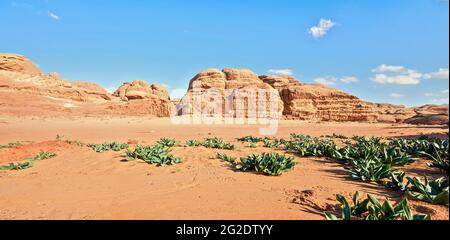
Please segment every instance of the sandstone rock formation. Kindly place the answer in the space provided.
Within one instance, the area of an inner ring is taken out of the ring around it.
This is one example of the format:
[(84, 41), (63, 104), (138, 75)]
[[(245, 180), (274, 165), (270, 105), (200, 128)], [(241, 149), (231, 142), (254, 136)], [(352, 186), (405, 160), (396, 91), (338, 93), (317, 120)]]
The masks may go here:
[(419, 125), (448, 125), (449, 123), (449, 118), (448, 114), (419, 114), (415, 116), (406, 120), (405, 119), (405, 123)]
[(110, 96), (105, 89), (94, 83), (86, 83), (75, 81), (66, 81), (61, 79), (58, 73), (52, 73), (47, 76), (43, 73), (29, 60), (23, 56), (10, 54), (2, 54), (0, 57), (0, 87), (6, 90), (13, 90), (51, 97), (57, 98), (70, 99), (76, 101), (110, 100)]
[(404, 123), (406, 119), (410, 118), (416, 115), (416, 113), (414, 109), (408, 108), (402, 105), (397, 105), (382, 103), (369, 103), (370, 106), (372, 106), (378, 116), (378, 122), (387, 123)]
[[(99, 85), (95, 83), (76, 81), (70, 81), (62, 79), (58, 73), (52, 73), (46, 75), (26, 57), (20, 55), (10, 54), (0, 54), (0, 96), (2, 96), (2, 100), (0, 104), (3, 108), (8, 109), (12, 112), (17, 112), (20, 108), (24, 109), (28, 112), (35, 112), (29, 108), (35, 106), (41, 108), (41, 112), (61, 112), (73, 114), (84, 115), (95, 114), (93, 115), (112, 114), (149, 115), (161, 117), (166, 117), (170, 116), (170, 111), (173, 104), (169, 101), (167, 90), (160, 86), (154, 85), (149, 85), (145, 82), (126, 84), (123, 86), (125, 99), (132, 99), (134, 92), (141, 90), (136, 85), (143, 87), (144, 93), (142, 98), (135, 97), (142, 102), (136, 102), (132, 104), (122, 103), (119, 98), (112, 95)], [(119, 89), (118, 92), (123, 91)]]
[(417, 115), (405, 120), (405, 122), (410, 124), (431, 125), (448, 125), (449, 123), (449, 105), (424, 105), (424, 106), (413, 108)]
[(0, 70), (7, 71), (24, 74), (35, 76), (39, 76), (38, 75), (42, 76), (44, 75), (38, 67), (30, 60), (23, 56), (15, 54), (0, 54)]
[(278, 90), (284, 103), (284, 116), (289, 119), (296, 119), (314, 121), (354, 121), (375, 122), (377, 119), (377, 115), (369, 105), (356, 97), (341, 91), (318, 84), (303, 84), (294, 78), (289, 76), (261, 76), (260, 79)]
[(113, 95), (121, 98), (121, 99), (126, 101), (131, 100), (141, 99), (158, 98), (166, 100), (170, 100), (168, 91), (164, 87), (154, 84), (149, 85), (146, 81), (140, 80), (129, 82), (130, 83), (124, 83)]
[[(248, 69), (237, 69), (227, 68), (222, 71), (218, 69), (206, 69), (195, 76), (190, 82), (188, 92), (178, 105), (179, 114), (187, 114), (204, 113), (212, 115), (224, 115), (230, 117), (239, 117), (266, 116), (272, 118), (281, 118), (284, 105), (277, 91), (268, 84), (261, 81), (257, 75)], [(199, 94), (199, 104), (195, 104), (196, 96)]]
[[(62, 114), (81, 115), (113, 115), (169, 117), (173, 107), (177, 105), (178, 114), (207, 113), (211, 115), (220, 114), (212, 110), (217, 107), (221, 113), (231, 117), (250, 117), (253, 108), (256, 115), (263, 116), (312, 121), (351, 121), (437, 125), (448, 124), (448, 105), (428, 105), (412, 108), (389, 104), (369, 103), (342, 91), (318, 84), (304, 84), (290, 76), (259, 76), (247, 69), (206, 69), (191, 79), (188, 90), (184, 98), (179, 101), (171, 100), (167, 91), (164, 87), (154, 84), (149, 84), (142, 80), (125, 83), (112, 95), (98, 84), (85, 82), (64, 80), (58, 73), (45, 74), (30, 60), (23, 56), (14, 54), (0, 54), (0, 111), (17, 115), (58, 115)], [(192, 103), (197, 96), (201, 96), (199, 106)], [(271, 103), (277, 110), (275, 114), (271, 109)]]

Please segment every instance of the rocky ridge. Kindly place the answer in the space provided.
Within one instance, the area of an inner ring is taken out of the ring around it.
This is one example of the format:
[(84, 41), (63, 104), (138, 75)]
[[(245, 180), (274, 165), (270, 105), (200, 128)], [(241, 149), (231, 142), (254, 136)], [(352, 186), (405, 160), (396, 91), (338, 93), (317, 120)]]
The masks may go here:
[[(389, 104), (369, 103), (342, 91), (319, 84), (305, 84), (290, 76), (259, 76), (248, 69), (207, 69), (199, 73), (191, 80), (185, 97), (179, 101), (171, 100), (168, 91), (162, 86), (148, 83), (142, 80), (138, 80), (125, 83), (112, 94), (97, 84), (79, 81), (71, 81), (62, 79), (58, 73), (45, 74), (30, 60), (23, 56), (15, 54), (0, 54), (0, 108), (6, 113), (24, 115), (37, 113), (51, 115), (57, 115), (61, 113), (76, 115), (116, 115), (169, 117), (175, 104), (179, 110), (184, 109), (189, 113), (193, 112), (192, 98), (198, 89), (201, 94), (213, 89), (216, 96), (204, 96), (197, 111), (208, 112), (214, 99), (219, 99), (218, 103), (224, 112), (237, 116), (248, 116), (251, 103), (248, 98), (244, 98), (244, 104), (237, 104), (236, 99), (242, 94), (253, 94), (257, 102), (271, 102), (279, 108), (277, 114), (270, 117), (314, 121), (346, 121), (425, 124), (448, 124), (448, 105), (429, 105), (413, 108)], [(258, 114), (269, 115), (271, 107), (267, 104), (260, 109), (255, 105)], [(264, 93), (259, 93), (258, 89), (268, 90)], [(227, 99), (232, 101), (230, 105), (225, 105)], [(182, 110), (177, 113), (182, 114)]]

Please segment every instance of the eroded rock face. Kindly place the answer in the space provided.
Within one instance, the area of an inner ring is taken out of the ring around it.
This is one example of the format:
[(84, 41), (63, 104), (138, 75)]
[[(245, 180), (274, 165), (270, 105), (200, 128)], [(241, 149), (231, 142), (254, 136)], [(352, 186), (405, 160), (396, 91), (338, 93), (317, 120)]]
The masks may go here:
[(105, 89), (94, 83), (87, 83), (76, 81), (68, 81), (61, 79), (58, 73), (51, 73), (47, 76), (37, 67), (33, 64), (31, 60), (19, 55), (7, 54), (0, 54), (0, 87), (7, 90), (14, 91), (19, 91), (39, 95), (85, 102), (93, 101), (110, 100), (111, 98), (110, 94)]
[(15, 54), (0, 54), (0, 70), (13, 72), (25, 74), (34, 76), (39, 75), (43, 76), (45, 74), (41, 72), (41, 71), (32, 61), (21, 55)]
[(280, 91), (282, 91), (284, 88), (298, 86), (304, 85), (302, 83), (293, 77), (291, 76), (268, 76), (264, 75), (259, 77), (262, 81), (270, 85), (276, 89)]
[[(259, 115), (280, 118), (282, 115), (284, 105), (277, 91), (268, 84), (263, 82), (255, 73), (247, 69), (237, 69), (227, 68), (223, 70), (215, 69), (206, 69), (195, 76), (190, 82), (188, 92), (177, 107), (180, 111), (177, 114), (188, 114), (204, 113), (214, 115), (224, 115), (232, 117), (243, 117), (245, 118)], [(194, 104), (196, 93), (198, 93), (199, 104)]]
[(448, 114), (419, 114), (415, 116), (406, 120), (405, 119), (405, 123), (419, 125), (448, 125), (449, 123), (449, 118)]
[(78, 115), (135, 115), (149, 115), (161, 117), (168, 117), (173, 104), (169, 100), (169, 96), (166, 89), (157, 85), (150, 85), (143, 81), (129, 84), (124, 84), (123, 88), (117, 91), (127, 99), (137, 99), (132, 103), (125, 103), (121, 102), (119, 97), (116, 97), (107, 92), (103, 87), (95, 83), (76, 81), (70, 81), (62, 79), (58, 73), (50, 73), (48, 76), (43, 73), (29, 60), (23, 56), (10, 54), (0, 54), (0, 93), (2, 96), (11, 96), (0, 100), (0, 105), (7, 106), (8, 111), (14, 113), (22, 111), (26, 114), (36, 112), (29, 109), (32, 104), (34, 110), (42, 107), (41, 111), (47, 114), (55, 112), (60, 113)]
[(318, 84), (303, 84), (291, 76), (260, 76), (262, 80), (278, 90), (284, 103), (284, 110), (283, 114), (285, 118), (314, 121), (356, 121), (373, 122), (377, 121), (377, 115), (369, 105), (356, 97), (341, 91)]
[[(281, 118), (315, 121), (350, 121), (396, 123), (425, 124), (448, 124), (448, 105), (429, 105), (412, 108), (389, 104), (378, 104), (365, 102), (356, 97), (341, 91), (321, 85), (313, 84), (303, 84), (291, 76), (259, 76), (247, 69), (236, 69), (228, 68), (223, 70), (215, 69), (206, 69), (195, 76), (190, 82), (188, 92), (178, 105), (178, 109), (187, 109), (189, 114), (196, 112), (206, 112), (212, 115), (217, 113), (211, 111), (214, 105), (212, 100), (216, 100), (216, 107), (222, 109), (222, 113), (234, 117), (249, 117), (250, 109), (255, 109), (255, 114)], [(44, 113), (86, 115), (116, 115), (169, 117), (173, 106), (179, 101), (171, 101), (167, 90), (163, 87), (140, 80), (124, 84), (112, 95), (98, 84), (78, 81), (69, 81), (62, 79), (58, 73), (51, 73), (47, 76), (30, 60), (23, 56), (12, 54), (0, 54), (0, 105), (3, 113), (8, 112), (22, 115)], [(201, 97), (199, 106), (191, 104), (197, 92)], [(270, 106), (271, 102), (278, 110), (274, 116)], [(210, 89), (215, 94), (205, 95)], [(241, 105), (235, 99), (241, 99)], [(266, 90), (260, 93), (259, 89)]]
[(169, 94), (167, 90), (163, 87), (155, 84), (149, 84), (145, 81), (141, 80), (137, 80), (129, 83), (125, 83), (112, 95), (119, 97), (123, 100), (127, 101), (130, 100), (158, 98), (160, 99), (169, 100)]
[(416, 115), (416, 113), (414, 109), (408, 108), (402, 105), (397, 105), (382, 103), (369, 103), (378, 115), (378, 122), (385, 123), (404, 123), (406, 119), (410, 118)]

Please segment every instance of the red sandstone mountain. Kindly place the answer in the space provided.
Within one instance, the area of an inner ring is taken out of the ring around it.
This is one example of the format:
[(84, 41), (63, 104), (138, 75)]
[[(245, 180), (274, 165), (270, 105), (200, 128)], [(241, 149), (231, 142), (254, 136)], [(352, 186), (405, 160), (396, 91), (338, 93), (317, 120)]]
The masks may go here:
[[(3, 114), (24, 115), (92, 115), (99, 116), (106, 115), (149, 116), (166, 117), (170, 116), (173, 105), (178, 103), (179, 107), (184, 107), (192, 111), (192, 105), (181, 104), (177, 101), (171, 101), (168, 92), (164, 87), (146, 82), (141, 80), (125, 83), (112, 94), (97, 84), (78, 81), (70, 81), (61, 79), (58, 73), (45, 74), (26, 57), (14, 54), (0, 54), (0, 109)], [(388, 104), (378, 104), (366, 102), (354, 96), (339, 90), (318, 84), (304, 84), (290, 76), (259, 76), (247, 69), (207, 69), (196, 75), (190, 82), (189, 88), (184, 100), (192, 99), (194, 85), (198, 82), (202, 93), (207, 89), (214, 89), (222, 100), (238, 92), (253, 91), (257, 89), (263, 89), (271, 91), (274, 95), (255, 93), (256, 101), (271, 100), (278, 105), (279, 117), (312, 121), (350, 121), (425, 124), (448, 124), (448, 105), (429, 105), (413, 108)], [(244, 106), (238, 106), (234, 100), (231, 108), (234, 112), (247, 114), (249, 103), (246, 99)], [(199, 111), (204, 111), (210, 100), (203, 98)], [(258, 113), (268, 114), (269, 106), (263, 109), (257, 109)], [(222, 103), (222, 109), (226, 109)]]
[[(91, 83), (78, 81), (70, 81), (61, 79), (57, 73), (53, 73), (46, 75), (34, 64), (26, 57), (14, 54), (0, 54), (0, 108), (4, 114), (23, 115), (59, 115), (63, 114), (70, 115), (144, 115), (162, 117), (169, 116), (172, 104), (169, 99), (167, 91), (163, 88), (155, 85), (148, 84), (144, 81), (138, 81), (144, 95), (149, 91), (148, 97), (138, 98), (131, 97), (134, 91), (127, 91), (128, 85), (126, 84), (119, 89), (117, 96), (110, 94), (102, 87), (95, 83)], [(118, 96), (124, 91), (125, 96)]]

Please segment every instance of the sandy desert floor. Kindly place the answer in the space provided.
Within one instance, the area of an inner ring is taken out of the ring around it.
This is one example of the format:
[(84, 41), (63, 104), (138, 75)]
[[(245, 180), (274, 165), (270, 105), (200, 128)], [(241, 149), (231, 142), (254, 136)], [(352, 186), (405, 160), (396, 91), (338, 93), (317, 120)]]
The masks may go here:
[[(19, 162), (38, 153), (42, 150), (56, 152), (58, 157), (37, 162), (33, 168), (20, 171), (0, 171), (0, 219), (256, 219), (289, 219), (324, 220), (324, 211), (333, 211), (337, 203), (334, 195), (341, 194), (349, 197), (356, 191), (395, 201), (401, 200), (400, 194), (378, 185), (352, 181), (342, 165), (325, 159), (296, 157), (297, 164), (294, 170), (279, 177), (271, 177), (245, 172), (237, 172), (226, 163), (216, 159), (216, 153), (224, 153), (236, 157), (246, 156), (250, 154), (274, 151), (286, 154), (283, 150), (273, 150), (261, 147), (247, 148), (245, 143), (239, 143), (235, 138), (258, 134), (259, 126), (222, 125), (206, 126), (175, 126), (167, 119), (123, 118), (52, 118), (0, 116), (0, 144), (21, 141), (34, 142), (19, 147), (0, 149), (0, 166), (12, 162)], [(232, 151), (185, 147), (176, 147), (172, 153), (183, 158), (183, 163), (175, 166), (158, 167), (138, 162), (123, 162), (124, 151), (116, 152), (97, 153), (88, 148), (55, 140), (57, 133), (67, 139), (89, 143), (102, 143), (108, 141), (130, 142), (142, 144), (151, 144), (163, 137), (174, 138), (181, 143), (191, 139), (201, 140), (207, 137), (217, 136), (236, 144), (236, 150)], [(277, 137), (288, 137), (292, 132), (318, 136), (336, 133), (349, 136), (356, 135), (391, 137), (412, 137), (420, 135), (447, 136), (448, 127), (355, 123), (308, 123), (296, 121), (281, 121)], [(421, 202), (411, 201), (412, 210), (432, 214), (434, 219), (449, 219), (448, 207), (431, 205)], [(424, 159), (402, 169), (410, 175), (417, 176), (427, 175), (435, 178), (445, 176), (441, 172), (428, 168)]]

